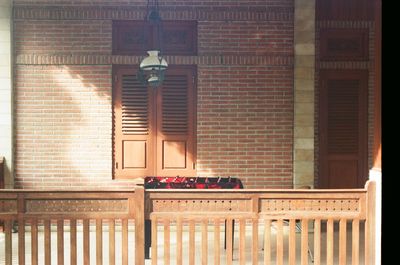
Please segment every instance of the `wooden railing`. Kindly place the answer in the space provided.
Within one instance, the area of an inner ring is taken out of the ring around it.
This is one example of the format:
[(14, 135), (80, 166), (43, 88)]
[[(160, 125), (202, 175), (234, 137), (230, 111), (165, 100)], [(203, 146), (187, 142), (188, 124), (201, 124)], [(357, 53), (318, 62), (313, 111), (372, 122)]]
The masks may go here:
[[(4, 189), (5, 185), (4, 176), (4, 157), (0, 156), (0, 189)], [(0, 231), (3, 231), (4, 230), (4, 226), (2, 221), (0, 219)]]
[[(134, 231), (144, 231), (144, 210), (143, 206), (144, 192), (143, 188), (138, 187), (133, 191), (122, 190), (114, 191), (44, 191), (8, 190), (0, 191), (0, 220), (3, 219), (5, 223), (5, 248), (3, 253), (0, 249), (0, 258), (4, 252), (5, 265), (17, 264), (43, 264), (47, 265), (51, 263), (61, 265), (68, 259), (70, 264), (90, 264), (91, 257), (90, 252), (91, 244), (95, 244), (96, 252), (95, 256), (96, 264), (103, 264), (103, 256), (108, 256), (106, 264), (124, 264), (128, 264), (128, 259), (133, 259), (136, 264), (144, 264), (144, 246), (140, 243), (135, 245), (135, 251), (128, 251), (128, 234), (128, 226), (134, 219)], [(18, 229), (18, 255), (12, 253), (13, 230)], [(44, 229), (44, 246), (38, 245), (38, 233), (40, 229)], [(142, 233), (135, 233), (134, 243), (144, 241)], [(52, 242), (52, 230), (56, 230), (56, 244)], [(65, 236), (69, 237), (69, 246), (64, 248)], [(30, 251), (25, 250), (27, 238), (30, 242)], [(104, 230), (108, 230), (107, 241), (103, 240)], [(103, 255), (104, 244), (108, 246), (107, 255)], [(118, 233), (122, 242), (116, 242), (116, 233)], [(90, 233), (90, 228), (95, 226), (95, 233)], [(91, 240), (91, 234), (95, 234), (95, 241)], [(56, 258), (52, 254), (56, 246)], [(69, 249), (69, 253), (64, 253), (64, 249)], [(78, 230), (82, 238), (77, 237)], [(44, 255), (44, 261), (38, 259)], [(30, 260), (26, 257), (29, 252)], [(45, 252), (40, 254), (39, 249)]]
[[(96, 260), (96, 264), (144, 264), (144, 219), (151, 219), (151, 264), (241, 264), (290, 264), (325, 264), (356, 265), (361, 264), (374, 265), (375, 182), (368, 182), (365, 189), (339, 190), (145, 190), (139, 187), (132, 191), (32, 191), (10, 190), (0, 191), (0, 220), (5, 220), (5, 248), (0, 250), (0, 256), (5, 254), (5, 264), (17, 264), (13, 259), (18, 260), (18, 264), (65, 264), (89, 264), (91, 259)], [(38, 245), (38, 232), (42, 228), (44, 232), (43, 246)], [(13, 237), (18, 243), (18, 255), (12, 252)], [(18, 234), (13, 236), (13, 223), (18, 224)], [(64, 243), (69, 242), (69, 253), (64, 253)], [(91, 245), (95, 245), (95, 251), (90, 253)], [(43, 254), (43, 262), (37, 258)], [(120, 238), (121, 243), (117, 243), (116, 238)], [(103, 249), (108, 249), (107, 253), (103, 253)], [(56, 237), (56, 244), (52, 243)], [(29, 245), (30, 249), (24, 249)]]
[[(375, 189), (374, 183), (368, 182), (366, 189), (344, 190), (231, 190), (222, 192), (217, 190), (146, 190), (146, 217), (152, 220), (152, 241), (151, 254), (152, 264), (234, 264), (273, 264), (282, 265), (307, 264), (312, 262), (316, 265), (323, 264), (331, 265), (336, 264), (345, 265), (374, 264), (374, 249), (373, 245)], [(226, 235), (226, 246), (222, 247), (221, 232), (224, 228)], [(238, 240), (233, 241), (234, 230), (239, 231)], [(309, 240), (311, 236), (309, 229), (313, 229), (313, 241)], [(296, 240), (296, 230), (300, 235), (300, 240)], [(235, 241), (239, 247), (234, 248)], [(170, 254), (174, 247), (174, 255)], [(298, 247), (296, 241), (301, 241)], [(349, 233), (351, 241), (347, 239)], [(338, 234), (338, 240), (334, 237)]]

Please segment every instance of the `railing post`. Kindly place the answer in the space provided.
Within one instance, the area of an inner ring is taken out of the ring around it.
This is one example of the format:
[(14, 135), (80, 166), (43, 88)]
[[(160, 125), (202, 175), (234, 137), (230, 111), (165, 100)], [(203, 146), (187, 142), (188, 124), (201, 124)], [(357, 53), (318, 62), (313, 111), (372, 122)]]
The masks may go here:
[(144, 187), (138, 185), (135, 189), (134, 216), (135, 214), (135, 265), (144, 265), (145, 263), (145, 217), (144, 219), (145, 214), (145, 210), (144, 203), (145, 205), (144, 196)]
[[(4, 157), (0, 157), (0, 189), (4, 189)], [(4, 231), (4, 223), (1, 219), (0, 222), (0, 231)], [(1, 201), (0, 203), (0, 208), (1, 206)]]
[(375, 265), (375, 235), (376, 201), (376, 181), (368, 181), (366, 185), (367, 193), (367, 215), (365, 241), (365, 265)]
[(4, 189), (5, 185), (4, 178), (4, 157), (0, 157), (0, 189)]
[(19, 264), (25, 264), (25, 222), (24, 218), (25, 210), (25, 203), (24, 194), (20, 193), (19, 192), (17, 199), (17, 212), (18, 232), (18, 250)]

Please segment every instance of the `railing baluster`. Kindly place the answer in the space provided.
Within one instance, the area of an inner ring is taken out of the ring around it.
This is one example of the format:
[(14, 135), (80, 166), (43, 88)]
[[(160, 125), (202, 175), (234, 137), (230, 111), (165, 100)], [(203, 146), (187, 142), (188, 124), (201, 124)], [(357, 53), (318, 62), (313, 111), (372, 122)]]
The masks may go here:
[(202, 265), (207, 265), (208, 261), (208, 240), (207, 229), (208, 229), (207, 225), (209, 220), (203, 219), (201, 224), (202, 230), (202, 239), (201, 243), (202, 245), (201, 249), (202, 256), (201, 261)]
[(182, 219), (183, 218), (179, 217), (177, 219), (177, 232), (176, 237), (177, 243), (176, 256), (177, 254), (176, 263), (177, 265), (181, 265), (183, 264), (182, 257), (183, 253), (182, 240)]
[(246, 261), (245, 250), (245, 228), (246, 220), (242, 218), (242, 219), (239, 220), (239, 261), (240, 265), (244, 265)]
[(169, 218), (165, 218), (164, 221), (164, 265), (169, 265), (170, 263), (170, 222)]
[(98, 265), (102, 265), (103, 263), (103, 256), (102, 249), (103, 245), (102, 228), (102, 220), (100, 219), (96, 219), (96, 264)]
[(347, 228), (346, 224), (347, 220), (345, 219), (340, 219), (339, 228), (339, 264), (342, 265), (346, 265), (346, 233)]
[(229, 265), (231, 265), (233, 260), (233, 246), (232, 242), (233, 232), (234, 227), (232, 227), (233, 221), (231, 218), (228, 218), (226, 222), (226, 246), (227, 244), (226, 251), (226, 263)]
[(122, 218), (122, 265), (128, 265), (128, 220), (124, 218), (123, 220)]
[(37, 265), (38, 263), (38, 234), (37, 219), (31, 219), (31, 264), (33, 265)]
[(308, 263), (308, 250), (309, 252), (308, 243), (308, 219), (302, 219), (301, 222), (301, 265), (307, 265)]
[(359, 265), (359, 242), (359, 221), (358, 219), (354, 219), (352, 223), (352, 265)]
[(109, 265), (115, 265), (115, 221), (114, 219), (110, 219), (108, 220), (109, 224)]
[(25, 265), (25, 222), (23, 218), (19, 218), (18, 221), (18, 257), (19, 265)]
[(44, 220), (44, 243), (45, 261), (45, 265), (50, 265), (51, 263), (51, 220), (47, 219), (48, 220)]
[(278, 219), (277, 222), (277, 238), (276, 236), (277, 243), (276, 260), (276, 264), (279, 265), (283, 265), (283, 221), (282, 219)]
[(158, 257), (157, 253), (158, 251), (157, 246), (158, 242), (157, 233), (158, 220), (155, 216), (151, 221), (152, 224), (151, 233), (152, 238), (151, 243), (151, 259), (152, 265), (157, 265)]
[(266, 219), (264, 225), (264, 265), (270, 265), (271, 263), (271, 221), (270, 219)]
[(333, 235), (334, 229), (334, 220), (332, 219), (328, 219), (327, 226), (327, 260), (326, 264), (329, 265), (333, 265), (333, 254), (334, 248), (333, 250), (334, 244), (334, 233)]
[(195, 261), (195, 251), (194, 253), (195, 247), (195, 224), (194, 220), (190, 220), (189, 223), (189, 265), (194, 265)]
[(71, 219), (70, 222), (70, 259), (71, 265), (77, 265), (77, 222), (75, 219)]
[(84, 253), (83, 259), (84, 265), (90, 265), (90, 229), (89, 225), (90, 221), (89, 219), (84, 219), (83, 222), (83, 255)]
[(258, 219), (254, 218), (252, 220), (252, 264), (258, 264)]
[(220, 219), (218, 218), (217, 217), (214, 221), (214, 264), (216, 265), (220, 265)]
[(296, 263), (296, 219), (290, 219), (289, 222), (289, 258), (288, 256), (289, 261), (289, 265), (295, 265)]
[(314, 253), (313, 251), (314, 259), (314, 265), (320, 265), (321, 257), (321, 221), (320, 219), (316, 219), (314, 223)]
[(12, 224), (12, 220), (7, 220), (4, 222), (5, 230), (5, 264), (8, 265), (12, 265)]
[(59, 219), (58, 221), (57, 219), (57, 265), (63, 265), (64, 263), (64, 221), (63, 219)]

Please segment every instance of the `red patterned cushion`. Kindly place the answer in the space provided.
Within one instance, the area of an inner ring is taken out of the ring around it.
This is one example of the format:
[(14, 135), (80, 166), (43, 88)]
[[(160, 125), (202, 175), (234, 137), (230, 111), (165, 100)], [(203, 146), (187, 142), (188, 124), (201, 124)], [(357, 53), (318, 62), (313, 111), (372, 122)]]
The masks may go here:
[(148, 189), (243, 189), (243, 185), (241, 181), (237, 178), (227, 177), (181, 177), (179, 176), (173, 177), (153, 176), (149, 176), (145, 178), (145, 188)]

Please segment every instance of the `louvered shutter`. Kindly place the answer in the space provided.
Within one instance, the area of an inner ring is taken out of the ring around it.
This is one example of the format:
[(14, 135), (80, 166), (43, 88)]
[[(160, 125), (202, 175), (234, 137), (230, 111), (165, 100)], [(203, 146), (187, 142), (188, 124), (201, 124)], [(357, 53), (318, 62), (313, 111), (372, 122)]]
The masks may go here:
[(125, 66), (115, 66), (113, 69), (115, 77), (113, 91), (113, 138), (114, 178), (130, 178), (143, 177), (156, 174), (168, 176), (181, 175), (192, 176), (196, 175), (195, 164), (196, 155), (195, 116), (196, 104), (195, 97), (196, 93), (194, 84), (195, 68), (187, 66), (169, 66), (163, 85), (158, 88), (146, 87), (139, 83), (135, 75), (136, 69)]
[(327, 122), (328, 140), (328, 154), (358, 154), (358, 111), (360, 103), (359, 100), (359, 80), (328, 80), (327, 88), (328, 106), (328, 118)]
[(157, 175), (164, 175), (169, 176), (180, 175), (193, 176), (196, 174), (195, 165), (195, 123), (194, 119), (195, 115), (194, 80), (194, 70), (191, 68), (173, 68), (168, 70), (162, 86), (158, 91), (157, 100), (157, 171)]
[(366, 72), (355, 70), (344, 71), (336, 70), (327, 70), (321, 72), (320, 116), (320, 171), (321, 187), (326, 188), (355, 188), (364, 186), (367, 168), (367, 86), (368, 76)]
[(113, 96), (114, 106), (114, 172), (115, 178), (130, 178), (141, 177), (154, 174), (154, 159), (152, 154), (154, 153), (154, 135), (152, 125), (154, 121), (152, 116), (153, 110), (152, 102), (153, 96), (152, 90), (148, 89), (139, 82), (137, 78), (135, 69), (118, 69), (115, 74), (116, 80), (114, 87), (114, 94)]

